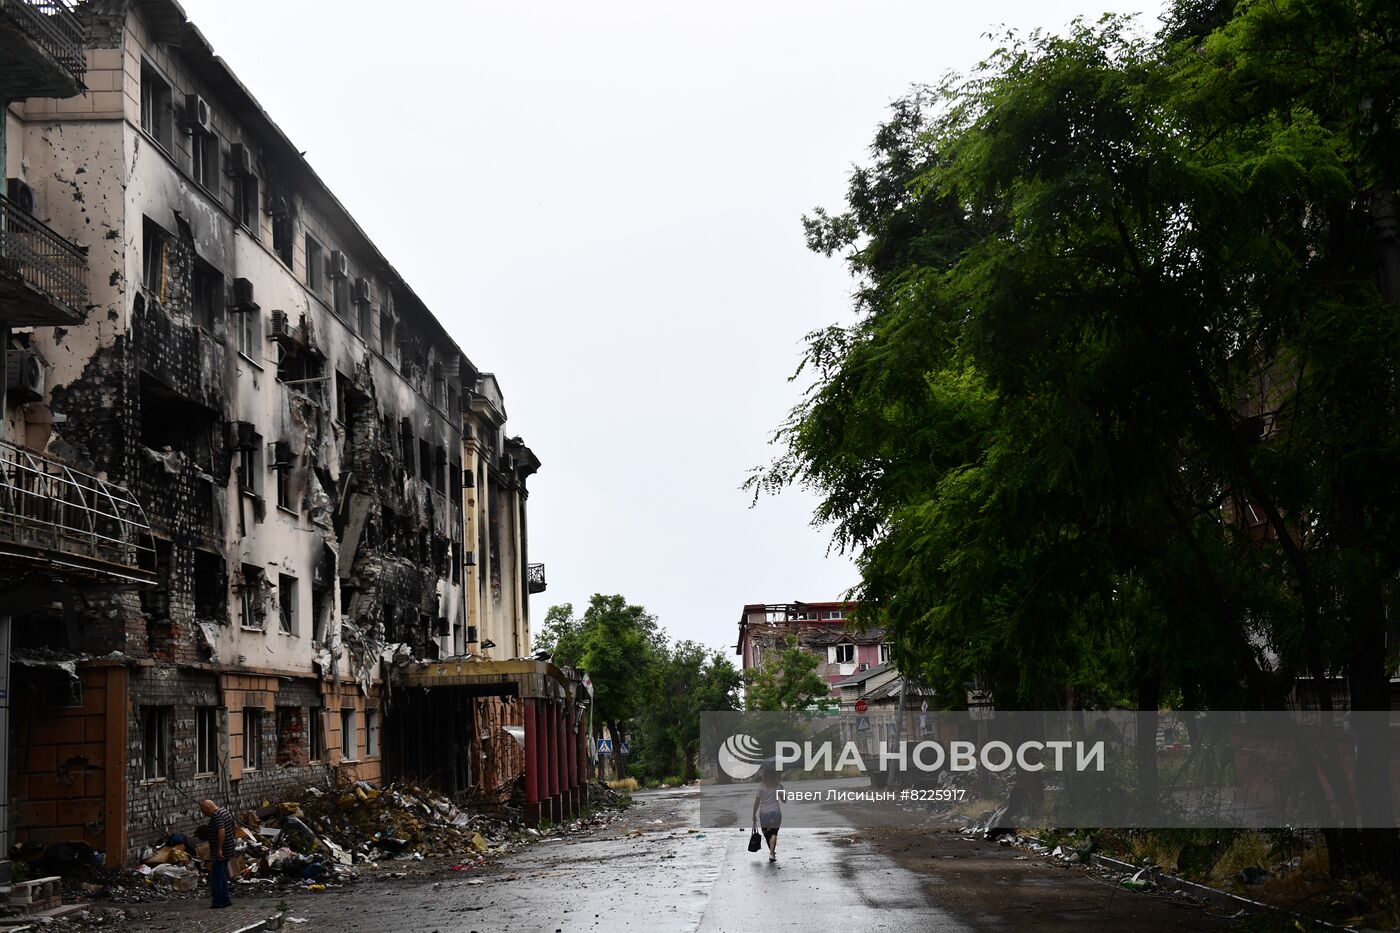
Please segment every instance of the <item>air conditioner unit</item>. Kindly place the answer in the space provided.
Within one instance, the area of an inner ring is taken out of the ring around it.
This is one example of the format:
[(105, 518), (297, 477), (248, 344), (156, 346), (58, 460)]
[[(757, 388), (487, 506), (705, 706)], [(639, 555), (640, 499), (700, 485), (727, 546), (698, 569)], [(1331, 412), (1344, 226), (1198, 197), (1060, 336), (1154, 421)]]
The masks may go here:
[(228, 172), (232, 175), (242, 177), (254, 175), (252, 152), (244, 144), (234, 144), (231, 148), (231, 157)]
[(7, 183), (7, 196), (10, 201), (23, 212), (34, 215), (36, 207), (36, 198), (34, 190), (20, 178), (8, 178)]
[(203, 98), (196, 94), (187, 94), (185, 98), (185, 124), (190, 131), (208, 134), (213, 134), (212, 113), (209, 103)]
[(349, 274), (348, 256), (340, 250), (331, 251), (329, 263), (329, 274), (331, 278), (338, 279), (347, 278)]
[(352, 297), (352, 301), (357, 304), (369, 304), (371, 301), (371, 288), (369, 280), (364, 277), (360, 277), (355, 280)]
[(270, 313), (270, 323), (269, 334), (273, 339), (286, 338), (291, 337), (291, 329), (286, 311), (282, 310), (272, 310)]
[(499, 458), (500, 469), (504, 472), (513, 472), (516, 467), (516, 458), (512, 455), (508, 454), (504, 454)]
[(45, 389), (45, 364), (38, 354), (30, 350), (8, 350), (6, 356), (6, 379), (8, 399), (13, 403), (20, 404), (42, 400)]
[(463, 562), (464, 566), (477, 566), (476, 552), (468, 550), (463, 552)]
[(462, 488), (474, 488), (475, 482), (475, 478), (474, 473), (470, 470), (464, 470), (462, 474)]
[(251, 312), (259, 310), (255, 301), (253, 284), (247, 278), (235, 278), (232, 287), (233, 294), (231, 310), (238, 312)]
[(276, 469), (290, 469), (294, 463), (294, 457), (290, 442), (284, 441), (275, 441), (270, 446), (271, 468)]

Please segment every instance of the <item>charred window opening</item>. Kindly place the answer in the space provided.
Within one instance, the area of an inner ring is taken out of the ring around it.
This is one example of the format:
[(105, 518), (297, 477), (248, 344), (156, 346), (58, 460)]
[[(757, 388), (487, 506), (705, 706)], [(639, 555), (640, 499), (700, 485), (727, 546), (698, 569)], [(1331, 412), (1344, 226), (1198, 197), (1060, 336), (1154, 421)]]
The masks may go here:
[(448, 557), (449, 551), (447, 538), (435, 536), (432, 542), (432, 565), (435, 576), (439, 578), (446, 578), (448, 574)]
[(418, 443), (418, 452), (420, 472), (419, 477), (426, 482), (430, 482), (431, 478), (432, 462), (431, 447), (427, 440), (420, 439)]
[(431, 398), (433, 404), (441, 408), (444, 404), (445, 383), (444, 372), (441, 363), (434, 363), (432, 367), (432, 375)]
[(164, 780), (170, 771), (171, 759), (173, 707), (142, 707), (140, 716), (142, 743), (143, 779), (149, 781)]
[(418, 552), (417, 559), (420, 564), (427, 564), (430, 559), (430, 538), (429, 533), (425, 530), (420, 530), (418, 534)]
[(245, 629), (263, 630), (265, 626), (265, 601), (266, 578), (263, 570), (257, 566), (244, 564), (241, 569), (240, 592), (240, 624)]
[[(171, 452), (181, 454), (206, 474), (212, 471), (213, 433), (216, 423), (216, 414), (208, 408), (188, 400), (143, 372), (139, 379), (140, 435), (142, 445), (155, 453)], [(165, 467), (171, 472), (178, 472), (178, 464), (168, 460)]]
[(276, 709), (277, 765), (283, 767), (304, 765), (308, 763), (306, 717), (302, 708), (297, 706), (278, 706)]
[(336, 369), (335, 376), (335, 415), (337, 422), (343, 425), (348, 422), (350, 377)]
[(256, 175), (240, 170), (235, 172), (234, 183), (234, 215), (237, 222), (256, 237), (258, 230), (258, 215), (259, 183)]
[(434, 449), (433, 488), (440, 494), (445, 494), (447, 477), (447, 453), (444, 447), (440, 446)]
[(300, 632), (299, 617), (298, 582), (296, 578), (285, 574), (278, 574), (278, 585), (279, 627), (284, 634), (296, 635)]
[(394, 346), (394, 336), (395, 324), (391, 313), (386, 309), (381, 311), (380, 318), (379, 347), (381, 354), (392, 361), (391, 353)]
[(172, 564), (172, 546), (170, 541), (157, 538), (155, 542), (155, 569), (156, 581), (155, 585), (141, 589), (140, 600), (142, 611), (147, 617), (149, 623), (169, 622), (170, 610), (170, 594), (172, 582), (171, 572)]
[(195, 770), (198, 775), (216, 774), (219, 769), (219, 750), (218, 746), (219, 734), (218, 711), (216, 707), (202, 706), (196, 708), (196, 757)]
[(165, 296), (167, 245), (171, 235), (148, 217), (143, 217), (142, 253), (142, 285), (156, 300), (163, 301)]
[(263, 470), (262, 437), (253, 432), (245, 443), (241, 435), (238, 454), (238, 471), (237, 476), (242, 494), (261, 499), (263, 488)]
[(462, 551), (461, 543), (454, 541), (451, 546), (451, 579), (454, 584), (461, 584)]
[(449, 466), (446, 481), (449, 488), (450, 498), (455, 507), (460, 510), (463, 504), (462, 485), (463, 472), (460, 462), (453, 460)]
[(309, 757), (311, 761), (319, 761), (324, 759), (326, 751), (323, 709), (319, 707), (310, 707), (308, 712)]
[(457, 402), (457, 392), (454, 386), (448, 385), (446, 390), (447, 394), (446, 410), (449, 417), (455, 417), (458, 411)]
[(308, 289), (315, 295), (319, 297), (322, 293), (324, 276), (324, 257), (322, 245), (308, 233), (304, 239), (305, 261), (305, 283)]
[(243, 733), (244, 747), (243, 770), (260, 770), (263, 766), (263, 738), (264, 732), (263, 709), (248, 707), (243, 710)]
[(312, 641), (318, 645), (324, 643), (327, 627), (327, 618), (330, 612), (330, 591), (324, 587), (313, 587), (312, 596)]
[(196, 183), (217, 197), (219, 172), (219, 138), (212, 133), (198, 131), (193, 134), (191, 142), (192, 174)]
[(293, 265), (295, 230), (295, 215), (293, 211), (291, 198), (281, 191), (274, 190), (269, 196), (269, 208), (272, 218), (273, 250), (280, 260), (289, 268)]
[(401, 419), (400, 428), (401, 454), (405, 471), (411, 478), (415, 471), (415, 443), (412, 420), (406, 417)]
[(321, 398), (320, 380), (324, 378), (325, 370), (324, 361), (320, 356), (303, 346), (284, 341), (279, 344), (280, 349), (278, 358), (277, 379), (282, 382), (291, 384), (300, 392), (317, 401)]
[(222, 625), (228, 622), (228, 587), (226, 562), (219, 554), (201, 550), (194, 550), (194, 609), (197, 620), (203, 622), (211, 622)]
[(192, 283), (192, 307), (194, 323), (213, 335), (223, 333), (225, 307), (225, 291), (223, 275), (207, 263), (196, 259), (194, 265)]

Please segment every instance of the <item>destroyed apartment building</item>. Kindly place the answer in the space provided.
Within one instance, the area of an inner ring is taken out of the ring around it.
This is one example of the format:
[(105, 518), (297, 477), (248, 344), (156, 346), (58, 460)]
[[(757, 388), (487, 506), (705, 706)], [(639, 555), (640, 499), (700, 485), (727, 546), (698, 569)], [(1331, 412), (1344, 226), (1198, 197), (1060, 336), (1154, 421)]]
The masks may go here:
[(7, 102), (0, 150), (7, 181), (0, 232), (0, 307), (7, 374), (0, 469), (0, 558), (8, 655), (4, 664), (5, 844), (85, 841), (119, 864), (195, 818), (195, 802), (209, 796), (240, 810), (315, 784), (408, 776), (432, 782), (456, 799), (506, 799), (518, 778), (532, 817), (560, 816), (580, 806), (583, 773), (578, 686), (573, 674), (529, 657), (528, 594), (544, 589), (543, 567), (527, 563), (526, 480), (540, 465), (528, 447), (505, 433), (506, 410), (497, 380), (474, 365), (172, 0), (10, 0), (0, 5), (0, 94)]

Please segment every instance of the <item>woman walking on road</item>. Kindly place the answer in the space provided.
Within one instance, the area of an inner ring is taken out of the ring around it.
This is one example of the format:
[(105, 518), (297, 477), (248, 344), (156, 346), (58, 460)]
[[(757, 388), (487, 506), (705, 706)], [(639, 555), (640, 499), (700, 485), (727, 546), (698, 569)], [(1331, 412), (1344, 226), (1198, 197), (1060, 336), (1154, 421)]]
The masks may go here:
[(753, 824), (761, 829), (770, 851), (770, 862), (776, 862), (776, 846), (782, 817), (780, 796), (782, 789), (777, 768), (765, 762), (760, 785), (754, 799), (753, 812)]

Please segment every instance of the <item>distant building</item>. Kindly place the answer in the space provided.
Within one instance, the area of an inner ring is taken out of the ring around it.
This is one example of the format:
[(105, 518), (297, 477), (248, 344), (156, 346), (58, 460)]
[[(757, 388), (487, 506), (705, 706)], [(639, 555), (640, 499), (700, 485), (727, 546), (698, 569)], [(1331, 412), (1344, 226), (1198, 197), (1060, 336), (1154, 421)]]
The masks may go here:
[(741, 614), (736, 652), (741, 658), (744, 672), (761, 670), (782, 646), (788, 637), (795, 638), (798, 646), (818, 658), (817, 672), (830, 686), (859, 672), (872, 668), (889, 661), (889, 647), (885, 642), (883, 629), (875, 628), (859, 631), (848, 628), (848, 620), (857, 603), (843, 601), (745, 605)]

